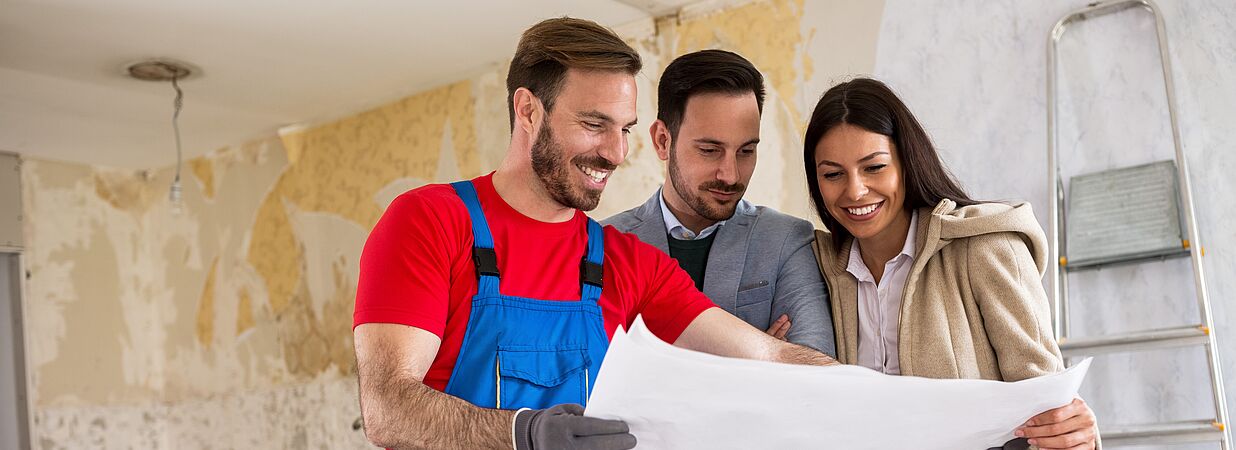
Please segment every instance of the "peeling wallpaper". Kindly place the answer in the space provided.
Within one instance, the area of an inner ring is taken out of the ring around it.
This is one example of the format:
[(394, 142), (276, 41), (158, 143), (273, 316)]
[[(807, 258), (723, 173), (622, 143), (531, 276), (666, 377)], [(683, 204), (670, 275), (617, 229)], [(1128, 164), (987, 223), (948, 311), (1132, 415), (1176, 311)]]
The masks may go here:
[[(369, 230), (395, 196), (423, 184), (474, 177), (498, 167), (509, 139), (504, 80), (507, 62), (496, 62), (481, 73), (350, 116), (219, 149), (185, 164), (182, 213), (173, 215), (166, 199), (172, 168), (131, 171), (28, 159), (22, 167), (26, 244), (26, 346), (32, 373), (36, 448), (367, 448), (363, 435), (350, 427), (359, 415), (350, 324), (360, 251)], [(592, 216), (600, 219), (642, 203), (664, 179), (664, 166), (652, 150), (647, 131), (656, 114), (656, 79), (674, 56), (705, 48), (725, 48), (745, 55), (765, 74), (767, 88), (758, 165), (746, 198), (813, 221), (801, 168), (802, 135), (807, 117), (825, 88), (856, 75), (874, 74), (890, 83), (914, 110), (963, 184), (980, 198), (1030, 199), (1043, 221), (1046, 216), (1044, 60), (1046, 31), (1061, 15), (1085, 2), (850, 0), (763, 0), (653, 20), (625, 37), (644, 57), (645, 70), (637, 76), (639, 125), (630, 138), (630, 152)], [(1198, 156), (1191, 161), (1199, 204), (1232, 203), (1234, 159), (1223, 143), (1231, 143), (1236, 45), (1228, 31), (1236, 10), (1231, 2), (1160, 0), (1168, 17), (1180, 93), (1185, 145)], [(1175, 370), (1173, 366), (1197, 365), (1199, 354), (1149, 355), (1164, 363), (1110, 357), (1096, 364), (1084, 393), (1107, 423), (1199, 417), (1208, 413), (1198, 368)], [(1114, 307), (1115, 287), (1152, 285), (1153, 276), (1138, 269), (1092, 274), (1100, 302), (1078, 310), (1089, 329), (1116, 330), (1153, 324), (1162, 317), (1183, 321), (1182, 308), (1154, 301), (1165, 289), (1146, 289), (1126, 315), (1098, 314)], [(1227, 373), (1232, 377), (1236, 335), (1226, 321), (1235, 289), (1232, 233), (1224, 233), (1228, 208), (1202, 208), (1198, 219), (1211, 256), (1206, 261)], [(1094, 57), (1079, 51), (1068, 62), (1131, 86), (1141, 82), (1138, 58), (1101, 73)], [(1121, 55), (1135, 55), (1146, 47), (1128, 36), (1146, 26), (1144, 19), (1128, 28), (1108, 24), (1095, 33), (1114, 36)], [(1094, 148), (1135, 138), (1117, 131), (1075, 139)], [(1088, 105), (1101, 91), (1070, 89), (1077, 105)], [(1130, 108), (1146, 103), (1132, 89), (1125, 99)], [(1162, 134), (1159, 128), (1142, 127), (1149, 137)], [(1162, 387), (1176, 385), (1194, 386), (1185, 392)], [(1142, 159), (1144, 151), (1121, 156)]]
[[(365, 448), (364, 437), (350, 427), (358, 414), (350, 324), (360, 251), (368, 232), (392, 198), (422, 184), (474, 177), (494, 169), (501, 161), (509, 136), (504, 81), (506, 62), (496, 62), (484, 72), (350, 116), (223, 148), (184, 164), (182, 213), (171, 214), (166, 190), (174, 174), (171, 168), (131, 171), (31, 159), (23, 165), (23, 200), (26, 211), (27, 339), (33, 385), (36, 448), (232, 448), (266, 446), (281, 448)], [(768, 0), (652, 21), (642, 34), (623, 36), (644, 56), (645, 70), (637, 77), (639, 126), (631, 138), (631, 152), (592, 217), (603, 218), (642, 203), (663, 180), (664, 167), (651, 148), (646, 127), (655, 119), (656, 81), (664, 67), (677, 55), (705, 48), (725, 48), (747, 56), (765, 74), (767, 87), (759, 160), (747, 199), (811, 219), (801, 167), (801, 136), (807, 115), (824, 89), (853, 75), (875, 73), (878, 46), (894, 45), (880, 30), (886, 14), (884, 1)]]
[[(25, 207), (28, 215), (26, 264), (29, 271), (27, 307), (29, 355), (34, 372), (32, 394), (36, 399), (36, 413), (44, 407), (155, 401), (225, 391), (241, 380), (272, 379), (259, 373), (277, 373), (269, 362), (242, 355), (259, 342), (240, 342), (231, 327), (237, 314), (234, 286), (258, 286), (250, 268), (237, 267), (237, 255), (249, 232), (258, 200), (253, 193), (265, 191), (276, 176), (284, 158), (276, 140), (267, 140), (217, 151), (208, 157), (216, 179), (223, 182), (213, 196), (203, 195), (212, 182), (184, 176), (184, 214), (171, 215), (165, 197), (172, 174), (171, 170), (127, 172), (42, 161), (29, 161), (24, 165)], [(230, 360), (229, 364), (217, 364), (217, 359)]]

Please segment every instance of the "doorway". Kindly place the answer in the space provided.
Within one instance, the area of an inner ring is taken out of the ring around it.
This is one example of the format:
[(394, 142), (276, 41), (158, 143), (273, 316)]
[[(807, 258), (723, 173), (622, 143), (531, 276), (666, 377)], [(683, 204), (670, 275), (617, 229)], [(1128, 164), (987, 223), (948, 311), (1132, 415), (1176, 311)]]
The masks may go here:
[(18, 253), (0, 253), (0, 449), (30, 449), (28, 405), (24, 345), (22, 323), (20, 262)]

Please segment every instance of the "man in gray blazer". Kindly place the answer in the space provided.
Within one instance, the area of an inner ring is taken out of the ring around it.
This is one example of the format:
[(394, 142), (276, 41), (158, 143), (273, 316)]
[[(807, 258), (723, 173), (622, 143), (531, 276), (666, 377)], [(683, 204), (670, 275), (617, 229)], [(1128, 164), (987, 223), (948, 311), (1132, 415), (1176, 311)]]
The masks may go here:
[(705, 50), (677, 57), (664, 71), (658, 87), (658, 119), (649, 130), (659, 157), (667, 162), (667, 182), (644, 204), (603, 221), (668, 253), (693, 277), (697, 287), (721, 308), (769, 334), (835, 356), (835, 343), (827, 291), (811, 248), (814, 227), (808, 222), (741, 199), (754, 172), (764, 91), (762, 76), (749, 61), (734, 53), (718, 50)]

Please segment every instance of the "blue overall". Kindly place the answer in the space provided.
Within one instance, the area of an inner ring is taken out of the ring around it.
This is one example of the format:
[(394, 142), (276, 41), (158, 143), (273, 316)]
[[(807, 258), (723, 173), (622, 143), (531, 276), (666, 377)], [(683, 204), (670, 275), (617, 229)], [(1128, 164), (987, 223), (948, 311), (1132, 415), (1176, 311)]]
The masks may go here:
[[(608, 345), (601, 308), (598, 304), (602, 289), (603, 235), (601, 225), (588, 218), (586, 253), (581, 263), (581, 299), (577, 301), (554, 301), (508, 296), (500, 293), (500, 278), (493, 238), (471, 181), (462, 181), (451, 184), (468, 209), (474, 240), (472, 255), (479, 277), (477, 294), (472, 299), (470, 315), (458, 358), (444, 392), (480, 407), (506, 409), (530, 408), (539, 409), (562, 403), (585, 404)], [(538, 264), (538, 261), (519, 261), (523, 264)]]

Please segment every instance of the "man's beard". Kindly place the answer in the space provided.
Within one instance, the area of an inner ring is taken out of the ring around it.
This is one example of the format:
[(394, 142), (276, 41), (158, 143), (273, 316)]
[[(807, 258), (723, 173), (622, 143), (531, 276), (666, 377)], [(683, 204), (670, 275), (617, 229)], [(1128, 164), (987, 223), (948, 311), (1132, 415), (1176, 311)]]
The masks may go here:
[(671, 183), (678, 194), (697, 215), (712, 221), (718, 221), (727, 220), (732, 217), (737, 207), (738, 201), (727, 207), (723, 205), (717, 206), (712, 205), (703, 197), (711, 189), (727, 192), (745, 192), (746, 187), (744, 183), (726, 184), (718, 180), (714, 180), (702, 184), (694, 188), (689, 185), (679, 170), (676, 157), (676, 150), (671, 147), (668, 164)]
[(563, 160), (563, 147), (554, 139), (552, 130), (548, 123), (545, 123), (531, 149), (531, 157), (533, 170), (550, 196), (561, 205), (585, 211), (594, 210), (599, 203), (602, 191), (584, 186), (573, 186), (571, 180), (573, 165), (579, 165), (600, 170), (613, 171), (617, 166), (596, 155), (580, 155), (573, 158), (569, 164)]

